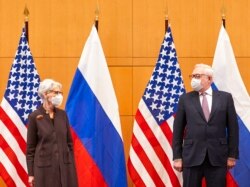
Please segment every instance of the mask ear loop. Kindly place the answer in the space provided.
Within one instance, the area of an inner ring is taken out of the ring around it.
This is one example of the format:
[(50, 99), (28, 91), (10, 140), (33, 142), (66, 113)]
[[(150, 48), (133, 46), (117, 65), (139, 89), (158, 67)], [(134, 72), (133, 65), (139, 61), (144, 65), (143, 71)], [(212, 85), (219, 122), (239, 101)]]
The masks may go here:
[(47, 103), (51, 103), (51, 98), (50, 98), (46, 95), (48, 95), (49, 92), (50, 94), (50, 91), (47, 91), (44, 96), (45, 96), (45, 98), (47, 102)]

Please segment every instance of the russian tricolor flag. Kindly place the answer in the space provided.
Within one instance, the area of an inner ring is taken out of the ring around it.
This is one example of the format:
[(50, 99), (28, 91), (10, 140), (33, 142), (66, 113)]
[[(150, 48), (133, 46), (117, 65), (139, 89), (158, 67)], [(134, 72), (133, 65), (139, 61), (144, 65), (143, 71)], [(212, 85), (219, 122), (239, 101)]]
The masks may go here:
[(117, 100), (112, 83), (102, 47), (96, 28), (93, 26), (90, 34), (84, 47), (71, 87), (66, 105), (66, 109), (73, 132), (74, 145), (74, 149), (79, 186), (83, 187), (96, 186), (123, 187), (127, 186), (127, 181), (125, 163), (124, 151), (120, 120)]
[(212, 66), (214, 70), (214, 82), (217, 88), (224, 91), (230, 92), (233, 96), (235, 106), (238, 117), (239, 129), (239, 160), (237, 160), (236, 167), (231, 170), (227, 182), (227, 186), (234, 187), (234, 186), (245, 187), (250, 187), (250, 181), (249, 179), (250, 175), (250, 98), (240, 75), (235, 58), (228, 34), (222, 25), (219, 36)]

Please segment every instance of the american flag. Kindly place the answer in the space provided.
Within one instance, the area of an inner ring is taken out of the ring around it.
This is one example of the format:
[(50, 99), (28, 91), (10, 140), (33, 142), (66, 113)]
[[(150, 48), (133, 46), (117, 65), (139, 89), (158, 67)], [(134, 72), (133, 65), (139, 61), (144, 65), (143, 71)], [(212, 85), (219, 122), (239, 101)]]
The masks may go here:
[(131, 178), (136, 186), (148, 186), (152, 187), (155, 186), (159, 187), (163, 186), (174, 187), (179, 187), (182, 183), (181, 175), (174, 170), (172, 166), (172, 137), (174, 116), (177, 110), (177, 105), (179, 98), (185, 91), (182, 77), (171, 32), (170, 26), (167, 31), (162, 44), (157, 62), (152, 75), (148, 83), (143, 96), (140, 101), (135, 117), (132, 139), (128, 162), (128, 168)]
[(37, 93), (40, 79), (35, 66), (26, 37), (26, 32), (23, 27), (22, 33), (16, 53), (14, 61), (11, 68), (6, 90), (0, 106), (0, 174), (8, 187), (13, 187), (15, 186), (19, 187), (28, 186), (28, 178), (25, 155), (26, 151), (27, 128), (26, 127), (28, 115), (37, 108), (37, 106), (41, 104), (41, 100)]

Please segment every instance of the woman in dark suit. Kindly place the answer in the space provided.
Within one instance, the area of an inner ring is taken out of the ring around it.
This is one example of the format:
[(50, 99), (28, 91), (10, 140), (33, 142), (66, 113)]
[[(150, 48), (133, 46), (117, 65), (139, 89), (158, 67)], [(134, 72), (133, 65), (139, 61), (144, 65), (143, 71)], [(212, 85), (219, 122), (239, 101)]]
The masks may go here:
[(77, 187), (77, 180), (73, 150), (73, 146), (67, 114), (64, 110), (57, 108), (62, 102), (63, 98), (61, 90), (62, 86), (61, 84), (50, 79), (46, 79), (40, 83), (38, 94), (43, 99), (43, 104), (29, 116), (28, 124), (27, 143), (27, 152), (26, 156), (29, 179), (28, 178), (30, 186), (43, 187)]

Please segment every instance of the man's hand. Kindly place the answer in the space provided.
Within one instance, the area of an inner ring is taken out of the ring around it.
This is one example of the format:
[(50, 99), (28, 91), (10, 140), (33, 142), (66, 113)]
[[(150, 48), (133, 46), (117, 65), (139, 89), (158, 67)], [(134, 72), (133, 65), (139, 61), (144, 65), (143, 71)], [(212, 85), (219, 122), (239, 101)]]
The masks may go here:
[(227, 161), (227, 167), (228, 169), (232, 169), (236, 164), (236, 159), (232, 158), (228, 158)]
[(175, 161), (174, 159), (174, 164), (173, 165), (174, 169), (180, 172), (184, 169), (183, 168), (182, 159), (176, 159)]
[(30, 186), (30, 187), (34, 187), (35, 185), (35, 183), (34, 176), (29, 176), (28, 178), (28, 182)]

